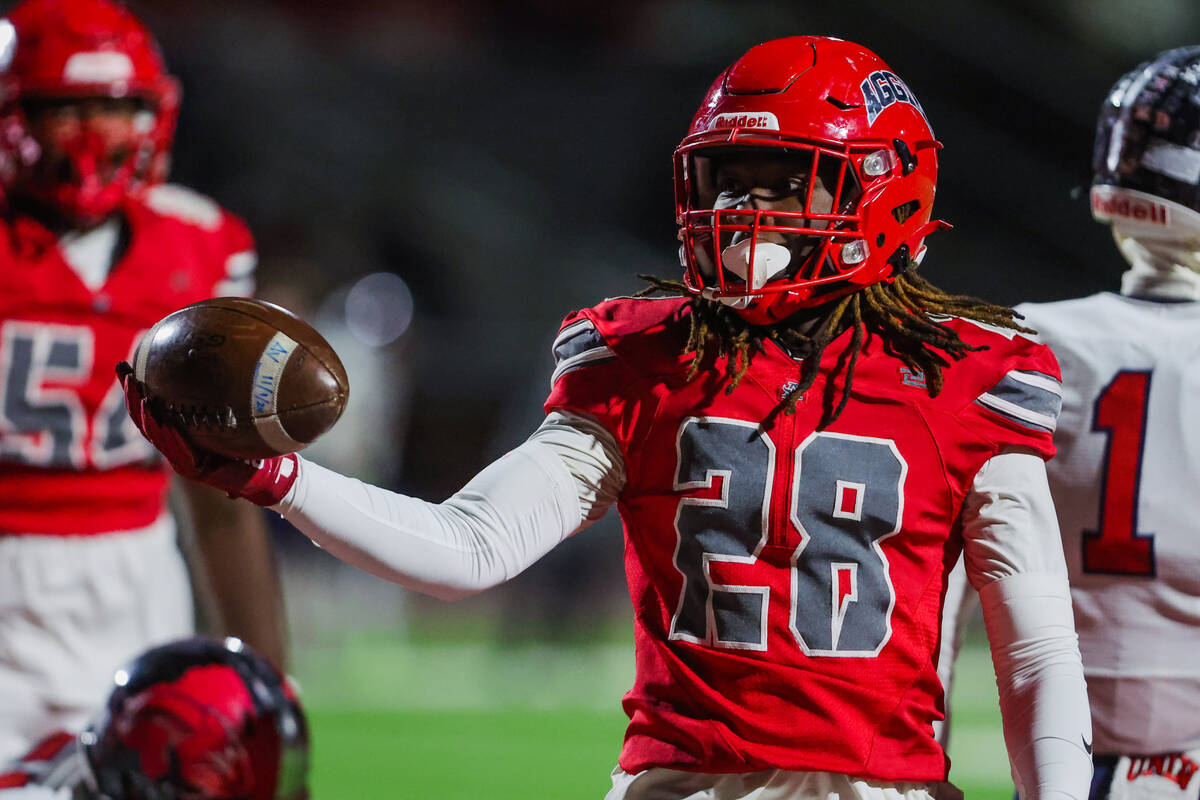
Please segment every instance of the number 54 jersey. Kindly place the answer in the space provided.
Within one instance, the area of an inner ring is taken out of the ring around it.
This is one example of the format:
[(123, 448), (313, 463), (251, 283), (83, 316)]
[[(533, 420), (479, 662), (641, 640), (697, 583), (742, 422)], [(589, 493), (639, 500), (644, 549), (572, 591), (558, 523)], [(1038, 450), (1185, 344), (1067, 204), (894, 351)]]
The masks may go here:
[(87, 286), (67, 263), (56, 237), (33, 220), (21, 217), (0, 221), (0, 534), (78, 535), (140, 529), (162, 515), (169, 472), (129, 419), (114, 369), (117, 362), (129, 359), (142, 333), (172, 310), (214, 295), (246, 293), (251, 282), (255, 258), (249, 230), (210, 200), (181, 187), (162, 184), (123, 206), (126, 243), (102, 286)]
[(687, 300), (615, 299), (567, 317), (554, 347), (558, 363), (547, 408), (593, 416), (617, 439), (628, 477), (618, 500), (626, 538), (626, 571), (635, 614), (636, 680), (623, 702), (630, 719), (620, 764), (630, 774), (654, 766), (706, 772), (745, 772), (771, 768), (835, 772), (880, 780), (929, 781), (945, 779), (949, 762), (932, 735), (931, 723), (944, 715), (942, 691), (936, 673), (940, 612), (947, 574), (961, 552), (960, 513), (977, 471), (993, 454), (1021, 447), (1049, 458), (1060, 393), (1057, 364), (1048, 349), (1028, 338), (958, 319), (946, 321), (971, 345), (985, 347), (946, 369), (942, 393), (931, 399), (924, 378), (884, 352), (878, 336), (868, 337), (856, 364), (849, 403), (829, 429), (817, 430), (829, 377), (848, 357), (849, 331), (830, 344), (823, 355), (819, 377), (792, 414), (781, 411), (779, 402), (800, 377), (801, 364), (768, 340), (735, 388), (726, 376), (724, 359), (710, 356), (691, 380), (683, 350), (690, 324)]

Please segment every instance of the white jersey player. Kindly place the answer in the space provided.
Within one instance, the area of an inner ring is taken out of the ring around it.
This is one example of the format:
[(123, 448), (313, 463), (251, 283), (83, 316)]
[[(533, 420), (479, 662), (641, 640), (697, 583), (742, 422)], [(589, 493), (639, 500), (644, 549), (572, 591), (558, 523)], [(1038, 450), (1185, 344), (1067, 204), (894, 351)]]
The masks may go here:
[(1194, 506), (1187, 502), (1200, 486), (1200, 374), (1200, 305), (1105, 293), (1081, 299), (1023, 307), (1029, 325), (1041, 331), (1058, 356), (1064, 375), (1064, 402), (1056, 444), (1060, 453), (1049, 469), (1071, 581), (1075, 617), (1092, 707), (1095, 746), (1100, 753), (1152, 753), (1200, 747), (1200, 544)]
[[(1059, 302), (1017, 306), (1059, 358), (1063, 380), (1063, 403), (1055, 438), (1058, 454), (1047, 466), (1072, 586), (1074, 612), (1092, 709), (1096, 774), (1091, 797), (1197, 797), (1200, 792), (1200, 610), (1200, 527), (1195, 504), (1200, 482), (1200, 210), (1200, 46), (1169, 51), (1121, 78), (1106, 101), (1098, 124), (1092, 206), (1095, 219), (1111, 224), (1117, 245), (1132, 267), (1123, 276), (1121, 291)], [(948, 614), (972, 607), (972, 591), (958, 610), (947, 604)], [(955, 621), (950, 618), (943, 639), (953, 642)]]

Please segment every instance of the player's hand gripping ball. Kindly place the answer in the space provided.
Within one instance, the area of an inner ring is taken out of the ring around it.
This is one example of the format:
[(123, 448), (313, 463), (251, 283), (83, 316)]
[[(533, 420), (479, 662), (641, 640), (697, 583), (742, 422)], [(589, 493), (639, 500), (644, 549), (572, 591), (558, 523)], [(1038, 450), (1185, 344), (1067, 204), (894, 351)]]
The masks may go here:
[(167, 315), (145, 334), (134, 354), (133, 377), (141, 384), (155, 419), (179, 430), (195, 448), (239, 459), (263, 459), (299, 451), (331, 427), (345, 410), (349, 389), (346, 371), (334, 350), (313, 328), (280, 306), (251, 299), (227, 297), (201, 301)]

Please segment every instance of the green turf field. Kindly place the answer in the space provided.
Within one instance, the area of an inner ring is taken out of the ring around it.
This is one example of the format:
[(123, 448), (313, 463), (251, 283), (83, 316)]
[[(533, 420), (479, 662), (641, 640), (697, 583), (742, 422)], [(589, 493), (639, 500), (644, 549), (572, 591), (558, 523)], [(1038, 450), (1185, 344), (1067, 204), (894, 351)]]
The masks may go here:
[(622, 714), (584, 709), (510, 710), (474, 711), (315, 711), (312, 715), (315, 760), (313, 782), (314, 800), (358, 800), (368, 798), (438, 798), (442, 800), (499, 800), (503, 798), (602, 798), (610, 784), (609, 775), (620, 746), (624, 720)]
[[(333, 650), (298, 653), (297, 668), (310, 714), (314, 749), (313, 800), (355, 800), (425, 798), (444, 800), (598, 800), (604, 796), (619, 749), (625, 720), (618, 701), (632, 678), (632, 648), (623, 642), (565, 647), (538, 645), (503, 647), (474, 643), (397, 643), (352, 641)], [(951, 749), (954, 780), (971, 800), (1010, 800), (1012, 791), (996, 709), (994, 681), (985, 648), (974, 642), (963, 655), (954, 697), (956, 713)]]

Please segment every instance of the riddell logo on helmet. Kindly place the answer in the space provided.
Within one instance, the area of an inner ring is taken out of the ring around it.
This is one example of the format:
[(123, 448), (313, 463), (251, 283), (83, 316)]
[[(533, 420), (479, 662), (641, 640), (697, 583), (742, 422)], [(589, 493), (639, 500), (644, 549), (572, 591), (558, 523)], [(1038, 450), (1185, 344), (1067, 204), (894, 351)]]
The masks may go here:
[(1169, 224), (1169, 211), (1166, 206), (1152, 201), (1114, 195), (1097, 191), (1092, 193), (1092, 208), (1094, 216), (1105, 218), (1118, 218), (1164, 226)]
[(722, 113), (716, 116), (710, 125), (710, 129), (733, 128), (743, 128), (779, 130), (779, 126), (777, 118), (773, 113), (764, 111), (758, 112)]
[(910, 105), (924, 116), (924, 112), (915, 96), (902, 80), (891, 71), (881, 70), (871, 73), (860, 85), (868, 118), (868, 125), (872, 125), (882, 111), (898, 102)]

